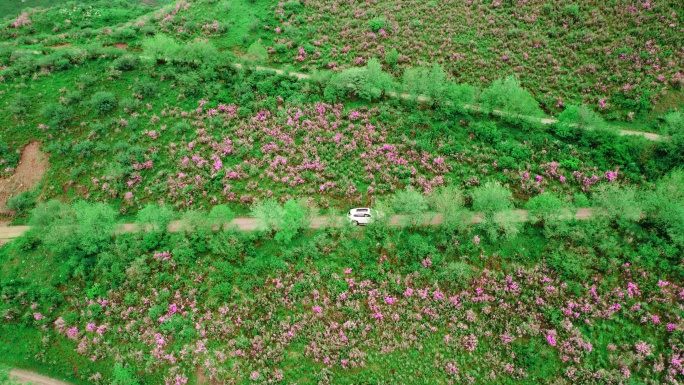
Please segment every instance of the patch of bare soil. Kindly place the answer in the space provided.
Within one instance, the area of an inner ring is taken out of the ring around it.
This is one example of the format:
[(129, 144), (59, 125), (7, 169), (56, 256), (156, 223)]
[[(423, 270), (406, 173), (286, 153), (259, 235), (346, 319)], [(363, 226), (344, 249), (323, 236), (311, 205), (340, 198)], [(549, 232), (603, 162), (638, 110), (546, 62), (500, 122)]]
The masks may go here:
[(47, 156), (39, 150), (39, 142), (33, 141), (24, 148), (18, 165), (13, 175), (7, 178), (0, 178), (0, 211), (5, 211), (5, 206), (8, 199), (22, 192), (35, 188), (43, 177), (48, 168)]
[(15, 369), (10, 370), (10, 376), (15, 378), (22, 384), (48, 385), (69, 385), (68, 383), (43, 376), (36, 373), (31, 372), (23, 370)]
[(50, 48), (57, 49), (61, 49), (70, 47), (72, 44), (73, 43), (66, 42), (65, 43), (55, 44), (57, 45), (50, 46)]
[(128, 46), (128, 43), (122, 42), (116, 42), (118, 43), (113, 43), (112, 45), (117, 48), (121, 49), (126, 50)]

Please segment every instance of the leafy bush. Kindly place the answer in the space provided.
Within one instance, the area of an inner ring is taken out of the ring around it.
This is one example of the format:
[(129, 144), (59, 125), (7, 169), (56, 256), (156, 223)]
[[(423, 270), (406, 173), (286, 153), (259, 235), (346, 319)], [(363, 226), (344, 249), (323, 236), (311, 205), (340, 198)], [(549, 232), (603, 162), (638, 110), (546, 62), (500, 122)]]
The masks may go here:
[(251, 216), (257, 219), (261, 227), (267, 230), (272, 231), (276, 230), (281, 223), (285, 213), (283, 207), (274, 199), (265, 199), (267, 200), (260, 201), (251, 207)]
[(174, 211), (167, 206), (162, 206), (155, 204), (147, 204), (139, 211), (136, 217), (136, 222), (143, 230), (157, 232), (161, 232), (166, 231), (170, 222), (174, 219), (175, 215)]
[(480, 227), (493, 239), (497, 239), (501, 233), (508, 238), (513, 237), (519, 233), (522, 223), (519, 217), (513, 212), (512, 193), (497, 182), (488, 182), (483, 186), (475, 188), (471, 194), (473, 210), (483, 215), (482, 221)]
[(606, 124), (602, 117), (588, 107), (583, 105), (578, 107), (570, 105), (559, 115), (558, 120), (560, 124), (576, 125), (576, 127), (583, 129), (606, 129)]
[(102, 203), (96, 203), (92, 204), (81, 201), (74, 204), (73, 207), (78, 227), (77, 232), (80, 248), (88, 254), (94, 254), (106, 247), (110, 240), (115, 228), (116, 211), (109, 205)]
[(223, 57), (212, 43), (201, 41), (196, 41), (181, 46), (177, 53), (173, 58), (174, 65), (182, 67), (212, 69), (216, 67)]
[(258, 63), (265, 63), (268, 59), (268, 51), (264, 45), (263, 45), (259, 39), (250, 45), (247, 50), (247, 54), (255, 61)]
[(495, 80), (488, 88), (484, 90), (480, 96), (481, 101), (484, 107), (489, 110), (502, 110), (508, 114), (503, 117), (516, 123), (524, 116), (541, 117), (544, 112), (540, 109), (539, 104), (534, 98), (529, 91), (522, 88), (519, 80), (515, 76), (510, 76), (502, 80)]
[(130, 55), (125, 55), (115, 60), (112, 64), (112, 68), (119, 71), (129, 71), (133, 70), (137, 68), (140, 60), (138, 56)]
[(398, 52), (396, 48), (394, 48), (390, 50), (385, 52), (385, 58), (384, 56), (385, 61), (391, 68), (395, 68), (397, 64), (399, 56)]
[(28, 112), (31, 105), (31, 99), (27, 96), (21, 93), (15, 93), (13, 99), (9, 104), (8, 111), (15, 115), (22, 115)]
[(110, 92), (102, 91), (96, 93), (91, 97), (90, 104), (95, 111), (100, 115), (104, 115), (113, 110), (117, 107), (117, 101), (115, 95)]
[(443, 100), (446, 89), (446, 74), (443, 69), (439, 64), (434, 64), (428, 67), (407, 68), (404, 72), (402, 83), (404, 92), (417, 96), (422, 95), (431, 98), (433, 103)]
[(371, 30), (371, 31), (376, 32), (385, 27), (386, 23), (385, 19), (381, 17), (377, 18), (374, 18), (369, 21), (369, 26)]
[(16, 211), (16, 213), (20, 215), (26, 211), (32, 209), (35, 204), (35, 198), (34, 194), (28, 191), (25, 191), (21, 193), (10, 198), (7, 202), (6, 207), (11, 210)]
[(210, 222), (212, 227), (218, 227), (220, 228), (228, 224), (235, 218), (235, 214), (228, 205), (222, 204), (224, 205), (217, 205), (212, 208), (208, 216)]
[(680, 247), (684, 247), (684, 170), (678, 168), (657, 182), (655, 190), (645, 195), (645, 206), (649, 218), (655, 222), (670, 238), (672, 241)]
[(50, 127), (57, 128), (64, 128), (72, 119), (73, 115), (72, 110), (67, 107), (57, 103), (48, 103), (40, 112), (41, 116), (46, 122)]
[(275, 236), (275, 240), (288, 245), (294, 237), (300, 230), (306, 226), (305, 220), (306, 216), (305, 210), (294, 200), (290, 199), (284, 204), (282, 217), (278, 225), (279, 229)]
[(157, 89), (157, 84), (152, 81), (141, 81), (136, 83), (133, 88), (135, 93), (141, 95), (145, 98), (147, 98), (155, 96)]
[(144, 39), (142, 43), (143, 51), (155, 58), (159, 63), (164, 63), (174, 58), (180, 49), (180, 45), (172, 38), (163, 34), (158, 34), (153, 37)]
[(600, 210), (596, 210), (596, 216), (602, 218), (610, 220), (634, 222), (639, 221), (643, 212), (643, 204), (641, 198), (634, 187), (629, 185), (621, 185), (617, 183), (611, 184), (604, 184), (595, 189), (592, 194), (592, 200), (594, 204)]

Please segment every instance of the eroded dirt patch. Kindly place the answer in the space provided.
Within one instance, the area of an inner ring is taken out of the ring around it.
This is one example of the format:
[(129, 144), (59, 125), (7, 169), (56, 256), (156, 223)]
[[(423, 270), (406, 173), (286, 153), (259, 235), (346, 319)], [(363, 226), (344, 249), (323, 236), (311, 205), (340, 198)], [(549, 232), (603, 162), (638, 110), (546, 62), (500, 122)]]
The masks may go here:
[(126, 50), (128, 46), (128, 43), (120, 42), (116, 42), (118, 43), (113, 43), (113, 46), (120, 49)]
[(64, 43), (62, 43), (50, 46), (50, 48), (57, 49), (62, 49), (66, 48), (71, 47), (72, 43), (66, 42)]
[(37, 141), (33, 141), (26, 146), (22, 151), (22, 155), (13, 175), (7, 178), (0, 178), (0, 211), (6, 212), (5, 206), (8, 199), (22, 192), (35, 188), (43, 177), (48, 168), (47, 156), (40, 151), (39, 146), (40, 145)]

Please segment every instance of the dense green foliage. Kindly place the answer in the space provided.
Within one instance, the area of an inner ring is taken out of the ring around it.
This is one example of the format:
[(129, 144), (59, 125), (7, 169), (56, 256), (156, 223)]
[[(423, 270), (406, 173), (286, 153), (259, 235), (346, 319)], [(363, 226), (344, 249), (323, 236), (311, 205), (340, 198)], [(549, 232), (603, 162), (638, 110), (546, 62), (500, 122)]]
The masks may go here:
[[(39, 140), (51, 166), (36, 189), (7, 198), (8, 216), (32, 226), (29, 232), (0, 249), (0, 364), (31, 368), (80, 384), (293, 383), (681, 383), (683, 358), (684, 152), (680, 28), (682, 14), (677, 2), (569, 4), (565, 2), (390, 2), (223, 0), (171, 1), (100, 1), (50, 4), (51, 8), (10, 13), (0, 26), (0, 183), (11, 183), (24, 144)], [(373, 220), (368, 227), (351, 227), (343, 214), (351, 207), (372, 207)], [(627, 120), (631, 129), (656, 131), (663, 136), (621, 135)]]

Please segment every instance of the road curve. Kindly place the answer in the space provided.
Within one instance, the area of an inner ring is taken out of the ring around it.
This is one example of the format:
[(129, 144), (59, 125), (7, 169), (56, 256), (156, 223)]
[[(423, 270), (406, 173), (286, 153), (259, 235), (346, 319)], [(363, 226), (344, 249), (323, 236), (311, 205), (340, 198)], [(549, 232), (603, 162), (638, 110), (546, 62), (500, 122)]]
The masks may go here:
[(48, 385), (72, 385), (69, 383), (65, 382), (40, 375), (36, 373), (19, 369), (12, 369), (10, 372), (10, 377), (17, 380), (21, 384)]

